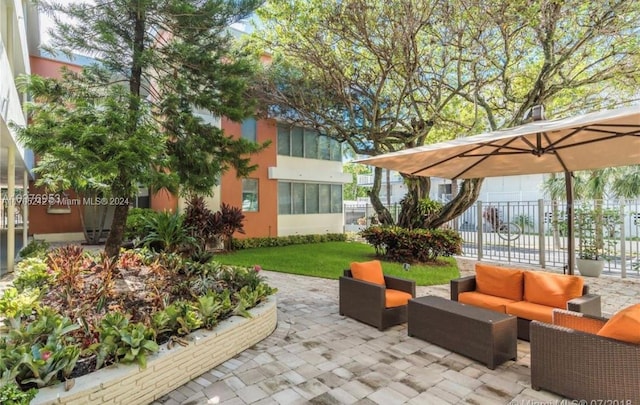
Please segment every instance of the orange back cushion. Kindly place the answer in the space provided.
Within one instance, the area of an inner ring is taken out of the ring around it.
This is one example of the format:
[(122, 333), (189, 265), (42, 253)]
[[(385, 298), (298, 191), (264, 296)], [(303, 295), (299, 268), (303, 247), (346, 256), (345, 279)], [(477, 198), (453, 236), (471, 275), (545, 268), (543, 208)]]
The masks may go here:
[(582, 278), (578, 276), (556, 274), (537, 271), (526, 271), (524, 274), (524, 299), (529, 302), (563, 309), (567, 308), (566, 301), (582, 296), (584, 282)]
[(597, 335), (611, 338), (631, 343), (640, 344), (640, 304), (637, 304), (624, 309), (615, 314), (612, 318), (608, 320), (604, 326), (598, 331)]
[(477, 263), (475, 267), (476, 273), (476, 291), (481, 293), (518, 301), (522, 300), (523, 294), (523, 270), (504, 268), (495, 266)]
[(377, 284), (385, 285), (385, 283), (380, 260), (372, 260), (374, 261), (362, 262), (351, 262), (350, 268), (353, 278)]

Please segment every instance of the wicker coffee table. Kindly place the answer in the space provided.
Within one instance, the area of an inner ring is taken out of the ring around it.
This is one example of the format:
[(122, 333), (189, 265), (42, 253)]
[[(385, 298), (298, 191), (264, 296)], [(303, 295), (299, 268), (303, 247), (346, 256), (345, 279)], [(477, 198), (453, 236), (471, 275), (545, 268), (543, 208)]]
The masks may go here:
[(434, 296), (426, 296), (409, 300), (408, 306), (408, 335), (421, 339), (484, 363), (491, 369), (508, 360), (515, 360), (517, 355), (517, 317), (500, 313)]

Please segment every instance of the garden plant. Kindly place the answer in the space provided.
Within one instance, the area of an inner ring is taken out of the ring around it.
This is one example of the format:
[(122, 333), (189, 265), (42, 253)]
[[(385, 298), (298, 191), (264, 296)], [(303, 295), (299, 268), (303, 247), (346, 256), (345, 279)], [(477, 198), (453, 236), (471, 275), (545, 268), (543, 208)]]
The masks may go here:
[(13, 283), (0, 298), (0, 314), (5, 330), (0, 339), (0, 393), (19, 403), (27, 403), (33, 392), (29, 390), (59, 383), (115, 363), (135, 363), (144, 369), (149, 355), (158, 351), (160, 344), (167, 343), (169, 348), (176, 342), (183, 343), (188, 333), (201, 328), (212, 329), (222, 320), (233, 315), (250, 316), (247, 310), (257, 305), (276, 291), (264, 282), (258, 266), (244, 267), (224, 265), (212, 260), (192, 260), (192, 254), (200, 243), (184, 225), (186, 218), (171, 219), (169, 214), (153, 215), (149, 224), (158, 224), (158, 218), (180, 223), (179, 229), (162, 225), (147, 229), (154, 243), (143, 243), (133, 249), (122, 249), (116, 261), (104, 252), (88, 252), (79, 246), (69, 245), (38, 253), (18, 263)]

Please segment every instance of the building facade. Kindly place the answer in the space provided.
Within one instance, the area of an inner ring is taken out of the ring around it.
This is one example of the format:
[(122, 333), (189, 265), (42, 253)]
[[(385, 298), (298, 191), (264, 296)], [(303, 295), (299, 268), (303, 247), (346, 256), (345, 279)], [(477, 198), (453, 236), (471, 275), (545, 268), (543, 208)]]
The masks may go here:
[(26, 99), (26, 95), (20, 92), (16, 85), (16, 79), (21, 75), (30, 73), (29, 53), (37, 48), (39, 40), (38, 15), (29, 0), (5, 0), (0, 2), (0, 188), (2, 199), (0, 214), (0, 271), (13, 270), (15, 253), (27, 242), (28, 235), (27, 226), (29, 205), (24, 197), (27, 189), (33, 162), (33, 154), (18, 142), (15, 127), (23, 127), (26, 123), (26, 116), (21, 105)]
[[(257, 169), (246, 178), (238, 178), (236, 172), (232, 169), (222, 175), (218, 185), (212, 191), (212, 197), (205, 199), (211, 211), (217, 211), (222, 203), (241, 208), (245, 216), (244, 229), (246, 233), (235, 235), (240, 238), (253, 237), (270, 237), (300, 234), (334, 233), (343, 231), (342, 197), (342, 185), (351, 181), (350, 175), (342, 173), (342, 152), (340, 144), (314, 131), (278, 123), (275, 119), (248, 119), (240, 123), (223, 118), (216, 117), (205, 111), (198, 111), (197, 115), (204, 120), (223, 129), (226, 134), (236, 138), (240, 137), (260, 143), (270, 142), (266, 149), (251, 157), (251, 163), (257, 165)], [(34, 238), (50, 241), (75, 241), (84, 239), (80, 213), (84, 211), (85, 225), (89, 229), (99, 216), (91, 207), (86, 207), (81, 204), (69, 204), (62, 206), (45, 205), (31, 207), (31, 218), (28, 234)], [(81, 57), (70, 60), (65, 57), (41, 54), (36, 46), (32, 49), (25, 65), (29, 72), (46, 77), (60, 78), (62, 67), (78, 72), (86, 65), (95, 62), (90, 59)], [(142, 185), (133, 206), (161, 211), (183, 211), (186, 207), (186, 201), (163, 190), (155, 193)], [(43, 194), (44, 190), (36, 188), (32, 180), (29, 192), (34, 195)], [(111, 222), (113, 208), (107, 210), (107, 225)], [(71, 202), (77, 199), (71, 191), (65, 195)]]

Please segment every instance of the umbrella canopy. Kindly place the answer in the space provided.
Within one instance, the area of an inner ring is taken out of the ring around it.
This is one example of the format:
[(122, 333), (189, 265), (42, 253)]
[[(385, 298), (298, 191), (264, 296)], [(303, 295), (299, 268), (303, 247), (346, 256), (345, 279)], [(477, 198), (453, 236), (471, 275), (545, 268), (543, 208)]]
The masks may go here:
[(512, 128), (399, 151), (360, 160), (356, 162), (384, 168), (412, 175), (458, 179), (560, 172), (564, 172), (567, 182), (567, 212), (569, 220), (568, 246), (569, 254), (569, 274), (573, 272), (574, 255), (571, 172), (576, 171), (640, 164), (640, 105), (597, 112), (556, 120), (538, 121)]

